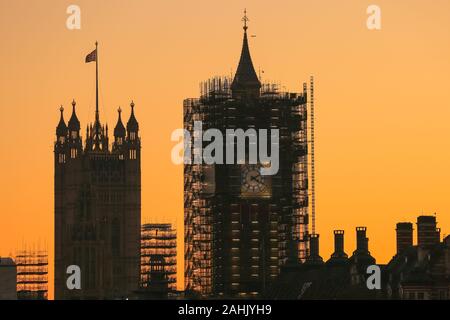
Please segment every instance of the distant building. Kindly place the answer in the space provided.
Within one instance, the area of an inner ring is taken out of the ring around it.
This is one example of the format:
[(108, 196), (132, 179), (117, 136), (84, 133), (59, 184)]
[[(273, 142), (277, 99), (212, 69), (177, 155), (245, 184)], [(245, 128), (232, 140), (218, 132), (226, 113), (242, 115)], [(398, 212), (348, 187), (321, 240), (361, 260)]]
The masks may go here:
[(16, 254), (17, 274), (17, 295), (19, 300), (48, 300), (48, 255), (46, 251), (42, 250), (21, 250)]
[(310, 235), (310, 254), (304, 263), (296, 266), (290, 265), (284, 267), (279, 277), (269, 289), (265, 297), (271, 299), (402, 299), (425, 300), (450, 300), (450, 235), (440, 242), (440, 230), (437, 226), (436, 216), (420, 216), (417, 220), (417, 245), (413, 245), (413, 224), (408, 222), (401, 222), (397, 224), (396, 232), (397, 246), (397, 253), (387, 265), (379, 265), (381, 272), (381, 289), (368, 290), (367, 285), (367, 267), (376, 264), (376, 259), (370, 255), (365, 227), (356, 227), (357, 241), (357, 248), (349, 259), (344, 250), (344, 230), (338, 230), (334, 231), (335, 241), (335, 250), (328, 261), (324, 263), (319, 254), (319, 235)]
[(16, 265), (13, 259), (11, 258), (0, 257), (0, 300), (17, 300), (17, 291), (16, 287), (17, 277), (17, 270)]
[(368, 266), (376, 263), (375, 259), (371, 256), (368, 246), (368, 240), (365, 227), (356, 227), (357, 241), (357, 247), (350, 259), (344, 251), (344, 230), (334, 230), (335, 244), (335, 251), (325, 263), (319, 253), (319, 235), (310, 235), (310, 253), (304, 264), (285, 266), (282, 270), (280, 276), (269, 289), (265, 298), (272, 299), (374, 299), (382, 298), (382, 293), (378, 290), (369, 290), (366, 285), (366, 281), (368, 276), (366, 272)]
[(413, 247), (412, 240), (412, 223), (401, 223), (397, 224), (397, 253), (387, 265), (382, 278), (385, 282), (386, 297), (391, 299), (434, 300), (450, 300), (450, 236), (447, 236), (441, 243), (440, 238), (440, 229), (437, 227), (436, 216), (420, 216), (417, 220), (417, 245)]
[(164, 299), (176, 291), (177, 255), (176, 244), (176, 230), (172, 228), (172, 224), (143, 224), (141, 234), (141, 279), (140, 288), (138, 292), (138, 298), (143, 299)]

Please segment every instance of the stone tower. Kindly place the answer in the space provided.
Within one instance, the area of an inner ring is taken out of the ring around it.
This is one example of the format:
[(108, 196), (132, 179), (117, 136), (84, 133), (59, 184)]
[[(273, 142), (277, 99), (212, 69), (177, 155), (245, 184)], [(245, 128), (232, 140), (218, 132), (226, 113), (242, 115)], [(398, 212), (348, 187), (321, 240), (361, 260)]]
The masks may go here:
[[(131, 114), (125, 129), (121, 119), (121, 109), (118, 110), (118, 118), (111, 149), (108, 134), (108, 126), (103, 126), (100, 121), (100, 116), (97, 103), (94, 123), (87, 126), (84, 146), (80, 132), (80, 123), (76, 114), (76, 104), (73, 100), (71, 117), (67, 125), (64, 120), (64, 110), (61, 106), (60, 120), (56, 130), (56, 141), (54, 146), (55, 240), (55, 299), (123, 299), (129, 297), (132, 292), (138, 289), (140, 264), (141, 181), (141, 147), (139, 133), (139, 125), (134, 114), (134, 102), (131, 103)], [(81, 289), (69, 290), (66, 285), (68, 275), (67, 268), (72, 265), (80, 266), (81, 272)]]

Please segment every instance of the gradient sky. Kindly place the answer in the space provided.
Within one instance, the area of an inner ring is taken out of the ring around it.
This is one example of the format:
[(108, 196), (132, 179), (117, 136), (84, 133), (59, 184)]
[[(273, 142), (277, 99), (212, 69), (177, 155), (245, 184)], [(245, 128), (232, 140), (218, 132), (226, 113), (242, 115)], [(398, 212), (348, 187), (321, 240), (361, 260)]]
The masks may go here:
[[(86, 0), (82, 1), (0, 0), (1, 71), (0, 76), (0, 166), (2, 181), (0, 188), (0, 256), (10, 255), (24, 243), (47, 245), (53, 260), (53, 143), (61, 103), (69, 112), (72, 98), (77, 100), (77, 113), (82, 125), (84, 139), (86, 123), (94, 120), (95, 96), (95, 65), (84, 63), (85, 55), (94, 49), (94, 41), (99, 40), (100, 96), (100, 119), (114, 128), (118, 106), (123, 107), (125, 120), (129, 115), (129, 102), (134, 98), (142, 139), (142, 222), (171, 222), (177, 225), (179, 237), (179, 288), (182, 288), (183, 194), (182, 167), (171, 164), (171, 131), (182, 126), (182, 102), (184, 98), (198, 96), (199, 82), (215, 75), (229, 75), (237, 66), (242, 39), (242, 11), (247, 7), (249, 19), (250, 46), (255, 68), (264, 70), (263, 79), (282, 83), (287, 90), (300, 91), (303, 82), (314, 74), (316, 81), (316, 127), (317, 229), (321, 236), (321, 254), (327, 260), (333, 249), (332, 229), (346, 229), (346, 252), (351, 253), (355, 246), (355, 226), (368, 226), (369, 247), (377, 262), (386, 263), (395, 252), (395, 224), (399, 221), (416, 221), (416, 215), (437, 213), (439, 224), (445, 234), (450, 228), (450, 167), (450, 89), (450, 2), (446, 0), (371, 0), (329, 0), (231, 1), (223, 2), (202, 0), (190, 1)], [(371, 4), (380, 5), (382, 12), (382, 30), (370, 32), (366, 27), (366, 7)], [(81, 30), (66, 29), (66, 9), (71, 3), (81, 6)], [(50, 297), (53, 296), (53, 261), (50, 267)]]

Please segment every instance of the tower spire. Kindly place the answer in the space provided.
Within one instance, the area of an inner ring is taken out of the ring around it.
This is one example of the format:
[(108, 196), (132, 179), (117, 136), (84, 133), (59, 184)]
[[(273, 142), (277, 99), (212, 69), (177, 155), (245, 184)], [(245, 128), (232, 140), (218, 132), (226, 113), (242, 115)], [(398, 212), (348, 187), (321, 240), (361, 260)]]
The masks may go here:
[(67, 134), (67, 128), (66, 124), (64, 120), (63, 111), (64, 113), (64, 108), (61, 104), (59, 111), (60, 111), (60, 120), (57, 127), (56, 132), (57, 136), (62, 137), (66, 136)]
[(231, 87), (233, 95), (233, 98), (254, 97), (259, 97), (260, 93), (261, 84), (255, 71), (252, 61), (249, 48), (248, 42), (247, 31), (248, 27), (247, 23), (249, 20), (247, 16), (247, 12), (245, 9), (242, 20), (244, 23), (244, 27), (243, 25), (244, 32), (242, 49), (240, 59)]
[(244, 23), (244, 24), (243, 28), (246, 33), (247, 28), (248, 30), (247, 23), (249, 20), (247, 16), (247, 12), (245, 8), (244, 10), (244, 18), (243, 16), (242, 20)]

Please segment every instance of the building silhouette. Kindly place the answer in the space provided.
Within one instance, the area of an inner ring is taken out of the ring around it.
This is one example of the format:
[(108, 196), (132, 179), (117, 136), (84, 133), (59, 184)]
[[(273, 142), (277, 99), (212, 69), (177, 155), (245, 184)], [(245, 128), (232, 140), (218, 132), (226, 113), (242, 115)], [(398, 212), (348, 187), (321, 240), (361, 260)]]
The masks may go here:
[[(245, 163), (237, 163), (235, 153), (234, 164), (224, 164), (186, 163), (184, 169), (185, 257), (185, 286), (187, 295), (206, 297), (259, 297), (279, 274), (281, 266), (291, 263), (295, 264), (308, 257), (308, 183), (307, 142), (307, 86), (303, 83), (303, 93), (281, 92), (276, 84), (263, 84), (255, 72), (250, 53), (247, 32), (247, 19), (245, 15), (242, 49), (238, 67), (233, 79), (225, 77), (211, 79), (201, 84), (200, 98), (184, 100), (184, 127), (192, 136), (196, 135), (194, 126), (196, 121), (202, 121), (203, 131), (211, 128), (218, 129), (225, 137), (227, 129), (255, 130), (247, 138), (260, 138), (258, 129), (279, 129), (279, 171), (273, 176), (261, 176), (258, 172), (265, 163), (259, 158), (257, 164), (249, 164), (249, 146), (246, 147)], [(199, 156), (194, 149), (193, 158)], [(224, 155), (227, 150), (224, 143)], [(235, 147), (235, 140), (230, 144)]]
[(168, 298), (169, 294), (176, 292), (177, 260), (177, 245), (176, 230), (172, 228), (172, 224), (151, 223), (142, 225), (141, 242), (141, 280), (139, 293), (141, 298), (161, 299)]
[(25, 247), (16, 253), (15, 261), (17, 266), (17, 298), (20, 300), (48, 300), (48, 255), (47, 251), (39, 248), (25, 248)]
[(280, 275), (267, 291), (264, 297), (270, 299), (307, 300), (328, 299), (326, 300), (369, 299), (383, 299), (384, 297), (382, 290), (368, 290), (366, 283), (368, 276), (366, 271), (368, 266), (376, 264), (376, 261), (369, 252), (368, 239), (366, 235), (367, 230), (366, 227), (356, 227), (356, 248), (350, 258), (344, 251), (344, 230), (334, 230), (335, 249), (328, 261), (323, 261), (319, 251), (319, 239), (318, 235), (311, 235), (310, 245), (311, 251), (304, 264), (288, 265), (283, 267)]
[[(107, 125), (101, 125), (98, 103), (98, 68), (97, 71), (97, 99), (94, 123), (87, 126), (84, 145), (80, 131), (81, 126), (76, 114), (76, 102), (72, 101), (72, 111), (68, 125), (64, 120), (64, 108), (60, 109), (60, 120), (56, 130), (56, 140), (54, 146), (55, 229), (55, 299), (125, 299), (138, 288), (140, 275), (141, 185), (141, 144), (139, 134), (139, 125), (134, 113), (134, 103), (131, 101), (131, 113), (126, 128), (122, 121), (121, 109), (118, 110), (118, 119), (113, 134), (114, 139), (110, 147)], [(81, 290), (70, 290), (66, 287), (67, 269), (71, 264), (81, 267)], [(98, 61), (97, 50), (94, 54), (89, 55), (85, 62)]]
[(409, 222), (402, 222), (397, 224), (397, 253), (385, 267), (383, 277), (386, 297), (390, 299), (417, 300), (450, 300), (450, 236), (445, 237), (441, 242), (440, 237), (440, 230), (437, 226), (436, 216), (419, 216), (417, 219), (417, 245), (413, 245), (413, 225)]
[(285, 266), (277, 280), (269, 287), (264, 297), (270, 299), (335, 299), (352, 300), (365, 299), (450, 300), (450, 235), (440, 241), (440, 230), (437, 226), (436, 216), (419, 216), (417, 220), (417, 245), (413, 245), (413, 224), (409, 222), (398, 222), (396, 229), (397, 251), (393, 258), (386, 264), (378, 264), (381, 272), (381, 289), (369, 289), (367, 285), (368, 274), (366, 268), (377, 263), (370, 253), (365, 227), (356, 227), (356, 234), (357, 246), (350, 258), (344, 251), (344, 230), (334, 230), (335, 244), (335, 249), (330, 258), (324, 263), (319, 254), (318, 236), (311, 236), (311, 252), (305, 263), (294, 266)]
[(12, 258), (8, 257), (0, 257), (0, 300), (17, 300), (17, 267), (15, 262)]

